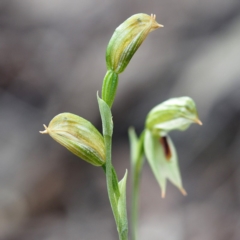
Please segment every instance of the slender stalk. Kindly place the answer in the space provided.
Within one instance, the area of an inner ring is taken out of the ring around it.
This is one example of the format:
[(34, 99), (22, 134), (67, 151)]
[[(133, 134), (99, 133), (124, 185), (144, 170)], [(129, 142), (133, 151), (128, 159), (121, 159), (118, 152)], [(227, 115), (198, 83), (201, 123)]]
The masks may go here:
[(137, 238), (138, 217), (139, 199), (139, 191), (140, 181), (141, 169), (139, 169), (139, 166), (137, 166), (133, 169), (132, 176), (132, 192), (131, 213), (131, 217), (132, 235), (132, 240), (136, 240)]
[[(99, 106), (100, 113), (102, 121), (102, 125), (104, 141), (106, 161), (105, 166), (103, 166), (103, 170), (107, 173), (106, 174), (107, 189), (110, 203), (115, 220), (119, 237), (119, 240), (128, 240), (128, 227), (127, 223), (126, 204), (126, 190), (125, 186), (126, 182), (127, 172), (122, 180), (125, 182), (118, 182), (117, 175), (114, 168), (112, 164), (112, 155), (111, 157), (112, 149), (112, 142), (113, 126), (112, 115), (111, 110), (108, 104), (97, 95)], [(120, 190), (119, 186), (121, 186), (121, 194)]]
[[(120, 197), (120, 193), (118, 183), (119, 182), (118, 179), (117, 174), (112, 164), (112, 186), (114, 190), (115, 197), (118, 199)], [(106, 164), (105, 164), (103, 165), (102, 166), (102, 167), (106, 175)]]
[(115, 220), (117, 227), (118, 234), (119, 236), (119, 240), (127, 240), (128, 238), (126, 234), (123, 233), (125, 232), (121, 232), (120, 225), (120, 221), (118, 211), (117, 201), (117, 197), (114, 190), (113, 181), (113, 177), (115, 173), (115, 171), (113, 168), (111, 159), (112, 143), (112, 138), (113, 137), (105, 135), (107, 136), (104, 136), (105, 145), (106, 153), (106, 177), (108, 194), (111, 206)]
[(131, 223), (132, 229), (131, 233), (132, 237), (132, 240), (136, 240), (138, 239), (137, 235), (138, 223), (138, 219), (139, 199), (139, 194), (140, 184), (141, 174), (143, 163), (143, 146), (144, 131), (143, 131), (138, 142), (138, 144), (137, 148), (134, 148), (136, 152), (135, 153), (133, 158), (137, 158), (135, 159), (131, 159), (132, 167), (132, 192), (131, 211)]
[(114, 191), (112, 179), (112, 163), (111, 159), (112, 141), (112, 137), (110, 136), (105, 135), (104, 138), (106, 153), (106, 178), (108, 194), (114, 217), (116, 222), (117, 228), (119, 224), (119, 219), (117, 206), (117, 202)]

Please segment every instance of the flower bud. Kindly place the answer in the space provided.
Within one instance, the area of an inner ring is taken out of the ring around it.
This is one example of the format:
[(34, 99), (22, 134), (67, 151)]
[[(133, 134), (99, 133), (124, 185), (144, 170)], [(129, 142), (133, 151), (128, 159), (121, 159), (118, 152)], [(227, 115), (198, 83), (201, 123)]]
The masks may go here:
[(114, 101), (118, 84), (118, 74), (110, 70), (108, 70), (104, 78), (102, 88), (102, 98), (108, 105), (111, 109), (111, 107)]
[(53, 118), (47, 128), (44, 124), (45, 131), (39, 132), (43, 134), (48, 134), (56, 141), (65, 147), (74, 154), (95, 166), (102, 166), (105, 162), (105, 149), (103, 136), (99, 132), (90, 122), (76, 115), (69, 113), (61, 113)]
[(108, 70), (111, 70), (119, 74), (119, 73), (123, 72), (126, 67), (134, 54), (150, 32), (160, 27), (164, 26), (159, 24), (155, 21), (156, 16), (152, 14), (150, 16), (146, 14), (140, 13), (132, 16), (122, 23), (115, 31), (108, 45), (106, 53), (106, 58), (107, 66)]
[(146, 121), (146, 128), (150, 130), (154, 133), (164, 135), (168, 132), (172, 130), (185, 130), (189, 127), (191, 123), (197, 123), (200, 125), (202, 125), (201, 121), (199, 120), (198, 115), (194, 101), (188, 97), (181, 97), (177, 98), (173, 98), (166, 101), (158, 105), (151, 110), (148, 115)]

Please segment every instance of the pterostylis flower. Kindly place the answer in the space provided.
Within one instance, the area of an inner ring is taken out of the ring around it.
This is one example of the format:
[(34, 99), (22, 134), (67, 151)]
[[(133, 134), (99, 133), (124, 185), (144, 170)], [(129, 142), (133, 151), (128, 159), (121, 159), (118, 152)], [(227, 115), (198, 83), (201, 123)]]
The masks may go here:
[[(106, 54), (106, 59), (107, 71), (103, 81), (101, 97), (97, 96), (100, 114), (102, 122), (102, 134), (88, 121), (76, 115), (69, 113), (63, 113), (56, 116), (50, 122), (48, 127), (44, 125), (45, 129), (41, 134), (48, 134), (56, 141), (65, 147), (79, 157), (95, 166), (101, 166), (106, 175), (106, 185), (110, 203), (118, 232), (119, 240), (128, 240), (128, 221), (126, 203), (126, 193), (127, 171), (120, 182), (112, 162), (112, 151), (113, 119), (111, 109), (116, 94), (119, 78), (119, 74), (125, 70), (135, 53), (149, 34), (151, 32), (163, 26), (157, 23), (155, 14), (148, 15), (140, 13), (132, 16), (125, 21), (116, 29), (111, 38), (107, 47)], [(139, 195), (141, 171), (146, 157), (155, 176), (160, 186), (163, 198), (165, 196), (167, 179), (173, 184), (185, 195), (187, 194), (182, 185), (181, 175), (179, 170), (177, 154), (173, 143), (168, 134), (171, 130), (185, 130), (193, 123), (203, 124), (199, 119), (194, 101), (190, 97), (172, 98), (160, 104), (152, 109), (147, 116), (144, 129), (138, 137), (133, 128), (129, 128), (129, 133), (131, 152), (131, 164), (133, 185), (132, 198), (132, 240), (137, 240), (138, 197)]]
[(111, 70), (119, 74), (124, 71), (124, 70), (135, 53), (150, 32), (164, 26), (156, 23), (156, 15), (151, 14), (151, 15), (140, 13), (132, 16), (123, 22), (115, 31), (108, 45), (106, 53), (106, 58), (107, 66), (108, 70)]
[(182, 185), (181, 175), (179, 170), (177, 154), (173, 143), (167, 133), (173, 130), (185, 130), (193, 123), (197, 123), (202, 125), (201, 121), (199, 120), (198, 115), (194, 101), (188, 97), (181, 97), (179, 98), (174, 98), (166, 101), (153, 108), (149, 113), (146, 119), (146, 124), (144, 142), (144, 149), (147, 159), (156, 178), (161, 188), (162, 192), (162, 197), (164, 197), (166, 190), (166, 183), (167, 179), (173, 183), (185, 196), (186, 192)]
[(146, 128), (153, 132), (157, 134), (159, 133), (164, 136), (168, 132), (174, 130), (185, 130), (193, 123), (197, 123), (203, 125), (199, 119), (195, 104), (193, 100), (189, 97), (180, 97), (178, 98), (173, 98), (163, 102), (152, 109), (147, 116), (146, 121)]
[(104, 81), (102, 88), (102, 99), (111, 107), (113, 103), (115, 96), (118, 84), (118, 74), (122, 73), (125, 69), (133, 56), (137, 50), (139, 48), (150, 32), (164, 26), (157, 23), (156, 20), (156, 15), (149, 15), (140, 13), (132, 16), (126, 20), (116, 29), (111, 38), (107, 47), (106, 56), (107, 72), (105, 76)]
[(43, 134), (48, 134), (56, 141), (65, 147), (70, 151), (79, 157), (95, 166), (102, 166), (105, 162), (105, 149), (103, 137), (95, 127), (88, 121), (76, 115), (69, 113), (61, 113), (53, 118), (50, 122), (47, 128), (44, 124), (45, 130), (39, 132)]

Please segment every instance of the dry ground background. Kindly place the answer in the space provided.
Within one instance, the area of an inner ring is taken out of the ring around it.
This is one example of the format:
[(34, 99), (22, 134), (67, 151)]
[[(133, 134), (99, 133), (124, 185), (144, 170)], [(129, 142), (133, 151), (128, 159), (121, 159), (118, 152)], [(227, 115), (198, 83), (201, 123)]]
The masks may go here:
[[(177, 189), (169, 184), (166, 199), (162, 200), (158, 186), (147, 164), (144, 167), (141, 192), (140, 236), (139, 240), (240, 240), (240, 44), (240, 0), (71, 0), (0, 0), (0, 7), (0, 240), (89, 240), (100, 239), (104, 240), (117, 239), (116, 232), (107, 197), (104, 175), (100, 168), (95, 168), (77, 158), (47, 136), (37, 133), (59, 112), (71, 112), (82, 116), (101, 128), (96, 96), (96, 91), (101, 89), (101, 84), (106, 70), (105, 63), (105, 49), (114, 30), (120, 23), (133, 14), (140, 12), (156, 13), (158, 22), (166, 26), (162, 29), (152, 32), (134, 57), (126, 70), (120, 77), (119, 88), (113, 110), (115, 124), (114, 145), (114, 160), (119, 176), (123, 176), (125, 169), (129, 167), (129, 151), (127, 135), (128, 126), (134, 125), (139, 133), (143, 127), (145, 116), (152, 107), (168, 98), (187, 95), (196, 101), (203, 126), (191, 126), (187, 132), (175, 132), (171, 134), (178, 150), (184, 185), (188, 193), (187, 197), (181, 196)], [(132, 193), (128, 185), (128, 197)]]

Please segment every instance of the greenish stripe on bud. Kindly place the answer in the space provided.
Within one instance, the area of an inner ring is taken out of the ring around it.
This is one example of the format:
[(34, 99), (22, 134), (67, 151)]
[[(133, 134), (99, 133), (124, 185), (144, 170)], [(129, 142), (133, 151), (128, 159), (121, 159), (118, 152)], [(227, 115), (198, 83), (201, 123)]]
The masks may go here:
[(118, 84), (118, 74), (112, 71), (113, 70), (108, 70), (104, 78), (102, 88), (102, 98), (108, 105), (111, 109), (111, 107), (114, 101)]
[(158, 24), (155, 19), (157, 19), (155, 15), (151, 14), (151, 16), (146, 14), (140, 13), (132, 16), (122, 23), (115, 31), (108, 45), (106, 53), (106, 61), (108, 70), (112, 70), (118, 74), (124, 71), (134, 54), (140, 46), (150, 32), (160, 27), (163, 27), (163, 25)]
[(158, 105), (151, 110), (148, 115), (146, 119), (146, 128), (157, 134), (160, 132), (164, 134), (172, 130), (184, 130), (189, 127), (191, 123), (199, 123), (197, 124), (202, 125), (201, 121), (199, 120), (197, 111), (196, 106), (194, 102), (191, 98), (187, 97), (180, 97), (178, 98), (173, 98), (166, 101)]
[(53, 118), (47, 128), (44, 124), (45, 130), (39, 132), (43, 134), (48, 134), (56, 141), (65, 147), (74, 154), (91, 164), (95, 166), (102, 166), (105, 162), (105, 149), (103, 137), (99, 132), (90, 122), (85, 119), (73, 114), (69, 113), (61, 113)]

